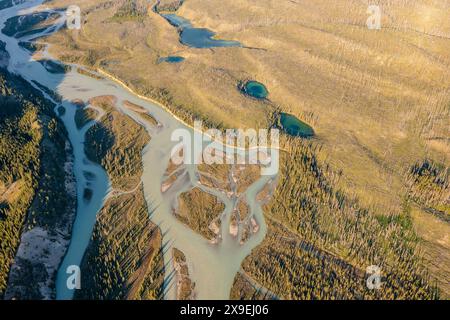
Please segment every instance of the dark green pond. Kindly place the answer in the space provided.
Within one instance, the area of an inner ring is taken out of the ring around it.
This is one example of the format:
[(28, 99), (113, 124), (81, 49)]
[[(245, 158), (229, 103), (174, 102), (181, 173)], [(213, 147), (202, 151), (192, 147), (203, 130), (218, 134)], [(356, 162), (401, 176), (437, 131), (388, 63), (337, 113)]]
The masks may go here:
[(263, 84), (256, 81), (249, 81), (244, 85), (243, 89), (244, 93), (252, 97), (259, 99), (263, 99), (267, 98), (268, 94), (268, 90), (267, 89)]
[(280, 121), (282, 129), (288, 134), (292, 136), (302, 137), (306, 137), (305, 138), (314, 136), (314, 131), (312, 127), (298, 119), (298, 118), (290, 114), (285, 113), (281, 113), (280, 116)]

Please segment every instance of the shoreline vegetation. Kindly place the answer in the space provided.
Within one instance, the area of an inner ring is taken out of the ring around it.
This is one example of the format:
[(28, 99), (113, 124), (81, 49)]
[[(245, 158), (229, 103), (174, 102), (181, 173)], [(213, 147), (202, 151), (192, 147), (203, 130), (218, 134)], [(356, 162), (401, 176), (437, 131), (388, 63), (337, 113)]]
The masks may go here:
[(90, 160), (101, 165), (107, 171), (113, 188), (108, 197), (105, 204), (98, 214), (92, 237), (83, 259), (81, 267), (83, 288), (75, 293), (74, 299), (129, 299), (133, 300), (158, 299), (162, 298), (162, 288), (164, 277), (164, 269), (162, 253), (162, 236), (158, 227), (151, 222), (141, 182), (142, 168), (141, 151), (151, 139), (144, 128), (116, 109), (117, 98), (111, 96), (99, 96), (90, 100), (88, 104), (103, 110), (104, 114), (86, 133), (85, 150)]
[(55, 113), (53, 104), (44, 98), (42, 94), (23, 79), (17, 76), (9, 74), (5, 69), (0, 68), (1, 95), (0, 100), (0, 169), (0, 237), (2, 241), (0, 248), (0, 297), (7, 299), (54, 299), (56, 294), (54, 285), (57, 270), (69, 245), (71, 231), (76, 209), (75, 179), (73, 172), (73, 158), (71, 146), (64, 126)]
[[(195, 121), (202, 121), (206, 128), (206, 129), (213, 128), (221, 130), (226, 130), (226, 128), (222, 125), (218, 123), (213, 123), (207, 120), (205, 121), (203, 117), (196, 117), (193, 115), (190, 117), (184, 117), (184, 113), (182, 108), (171, 107), (160, 102), (151, 96), (143, 95), (136, 91), (129, 85), (128, 85), (123, 81), (111, 74), (107, 72), (100, 68), (97, 68), (96, 71), (104, 76), (109, 79), (119, 84), (125, 89), (139, 98), (145, 100), (154, 104), (163, 109), (180, 122), (187, 127), (191, 129), (196, 130), (196, 129), (192, 123)], [(270, 123), (271, 123), (275, 126), (277, 117), (277, 111), (272, 115)], [(283, 151), (287, 151), (287, 149), (283, 147), (277, 147), (276, 149)], [(203, 135), (209, 136), (207, 133), (203, 132)], [(225, 146), (230, 146), (225, 143), (222, 144)]]
[(157, 0), (156, 3), (153, 8), (154, 11), (160, 14), (163, 13), (173, 13), (177, 11), (183, 4), (185, 0)]
[[(224, 123), (218, 123), (211, 119), (207, 119), (199, 112), (185, 111), (186, 108), (176, 103), (170, 92), (162, 88), (154, 88), (137, 81), (127, 81), (126, 78), (114, 73), (113, 69), (103, 69), (109, 65), (101, 63), (101, 61), (97, 64), (96, 60), (71, 57), (63, 54), (62, 59), (69, 58), (70, 62), (76, 61), (81, 64), (97, 70), (97, 72), (120, 84), (130, 92), (140, 97), (158, 105), (170, 112), (173, 116), (187, 124), (191, 122), (195, 119), (203, 119), (207, 127), (216, 127), (222, 130), (225, 126)], [(310, 224), (315, 227), (311, 230), (319, 229), (315, 231), (321, 234), (321, 228), (332, 228), (332, 220), (336, 217), (328, 215), (328, 207), (330, 205), (327, 198), (322, 199), (318, 196), (323, 193), (330, 195), (326, 196), (336, 199), (345, 198), (343, 194), (348, 193), (348, 206), (346, 210), (351, 207), (353, 202), (357, 201), (353, 191), (349, 192), (348, 188), (338, 191), (332, 197), (328, 188), (341, 186), (344, 179), (338, 179), (335, 177), (340, 175), (339, 171), (331, 172), (329, 163), (322, 164), (327, 170), (327, 175), (331, 175), (330, 186), (321, 186), (320, 175), (318, 176), (313, 172), (311, 176), (311, 181), (318, 180), (309, 187), (312, 197), (317, 203), (313, 206), (308, 204), (307, 197), (298, 203), (292, 204), (292, 208), (304, 207), (302, 215), (304, 215), (311, 220)], [(308, 165), (317, 166), (318, 158), (325, 159), (327, 156), (323, 154), (318, 155), (314, 160), (309, 159), (311, 152), (314, 152), (321, 148), (318, 144), (310, 144), (306, 141), (306, 146), (301, 146), (303, 142), (295, 141), (287, 137), (283, 136), (281, 145), (284, 151), (293, 148), (300, 148), (304, 154), (291, 154), (295, 159), (287, 162), (294, 168), (298, 167), (299, 175), (304, 174), (304, 171), (308, 172), (308, 166), (297, 163), (295, 161), (315, 161)], [(363, 269), (362, 262), (354, 262), (355, 256), (367, 254), (357, 253), (356, 249), (353, 244), (347, 243), (344, 245), (340, 244), (341, 240), (335, 240), (328, 243), (329, 240), (322, 243), (322, 247), (319, 251), (334, 251), (336, 256), (342, 256), (342, 260), (351, 262), (359, 265), (358, 270)], [(373, 228), (379, 231), (381, 227), (395, 229), (403, 236), (402, 221), (408, 221), (409, 216), (395, 209), (392, 215), (399, 218), (391, 218), (387, 225), (378, 222), (378, 217), (383, 215), (376, 212), (367, 212), (366, 217), (372, 226), (378, 223), (381, 225)], [(286, 296), (286, 292), (279, 292), (284, 290), (290, 292), (291, 297), (304, 297), (302, 298), (312, 297), (319, 294), (308, 290), (308, 283), (303, 277), (302, 288), (306, 291), (300, 292), (296, 292), (294, 287), (276, 287), (280, 284), (268, 284), (266, 286), (280, 296)], [(356, 228), (354, 220), (358, 218), (361, 212), (366, 212), (365, 209), (359, 209), (350, 214), (344, 215), (342, 220), (339, 221), (340, 226), (349, 226), (350, 230), (344, 232), (345, 237), (365, 237), (366, 235), (358, 235), (364, 231)], [(276, 272), (269, 267), (274, 265), (274, 261), (270, 261), (266, 266), (268, 270), (264, 271), (261, 267), (256, 269), (247, 262), (244, 268), (250, 269), (245, 271), (250, 274), (263, 285), (267, 283), (263, 280), (269, 277), (268, 272), (275, 273)], [(277, 210), (283, 213), (283, 209), (279, 207), (286, 199), (280, 196), (270, 201), (274, 216)], [(390, 293), (396, 295), (405, 297), (404, 291), (398, 287), (395, 276), (389, 275), (394, 278), (390, 284), (391, 288)], [(325, 294), (331, 297), (341, 296), (352, 284), (340, 284), (340, 291), (330, 291)], [(304, 253), (300, 252), (296, 252), (296, 258), (294, 258), (288, 263), (293, 267), (306, 268), (305, 264), (300, 264), (301, 257)], [(367, 294), (364, 290), (362, 279), (364, 274), (359, 273), (359, 279), (357, 280), (360, 292), (357, 293), (353, 292), (352, 299)], [(414, 270), (418, 268), (418, 262), (410, 262), (416, 259), (420, 259), (417, 253), (411, 254), (401, 253), (407, 255), (401, 259), (406, 259), (408, 264), (413, 264)], [(267, 123), (271, 126), (276, 123), (278, 107), (271, 105), (273, 116), (268, 118)], [(433, 298), (437, 297), (432, 286), (427, 285), (422, 297)], [(285, 184), (279, 184), (288, 190), (290, 189), (300, 191), (293, 180), (286, 180)], [(279, 275), (281, 279), (293, 279), (293, 269), (283, 270)], [(314, 278), (310, 281), (325, 281), (324, 274), (312, 272), (309, 276)], [(260, 258), (261, 251), (255, 250), (251, 257), (248, 257), (249, 261), (254, 261)], [(325, 240), (316, 240), (310, 236), (304, 241), (313, 243)], [(278, 253), (264, 253), (271, 257), (277, 254), (283, 254), (280, 247)], [(293, 201), (298, 199), (298, 194), (291, 195), (283, 195), (287, 198), (294, 197)], [(374, 255), (382, 254), (383, 248), (376, 248)], [(367, 256), (358, 259), (363, 260), (367, 263), (373, 264)], [(298, 216), (300, 213), (291, 208), (293, 217)], [(340, 200), (332, 200), (338, 203), (333, 205), (339, 207), (343, 205)], [(337, 236), (332, 231), (327, 237), (333, 238)], [(412, 226), (408, 226), (406, 233), (412, 233)], [(316, 266), (321, 260), (315, 256), (316, 262), (312, 265)], [(265, 213), (267, 218), (271, 218), (267, 211), (269, 207), (266, 207)], [(271, 279), (275, 282), (281, 282), (272, 275)], [(295, 232), (293, 238), (302, 239)], [(403, 240), (411, 244), (408, 239), (398, 240), (401, 244)], [(287, 111), (291, 114), (298, 114), (297, 112), (293, 113), (289, 109), (282, 111)], [(332, 287), (338, 284), (330, 280)], [(413, 290), (422, 290), (420, 285)], [(415, 248), (411, 251), (417, 251), (416, 245), (412, 245)], [(294, 278), (303, 276), (295, 274)], [(397, 270), (388, 269), (392, 272), (397, 272)], [(266, 241), (261, 247), (265, 248)], [(311, 119), (315, 119), (314, 115), (311, 115)], [(392, 243), (389, 250), (393, 250)], [(301, 181), (296, 184), (303, 185)], [(370, 292), (367, 297), (378, 298), (370, 296)], [(281, 179), (287, 179), (285, 175)], [(409, 251), (404, 247), (405, 252)], [(422, 271), (417, 271), (420, 275)], [(341, 272), (347, 272), (346, 269)], [(407, 275), (414, 277), (416, 275)], [(92, 52), (93, 57), (96, 55)], [(316, 270), (315, 266), (312, 270)], [(306, 158), (306, 160), (299, 160)]]
[[(414, 85), (405, 77), (398, 74), (398, 67), (404, 63), (405, 49), (410, 43), (406, 40), (395, 60), (395, 66), (387, 71), (383, 64), (372, 60), (367, 52), (373, 50), (385, 59), (391, 56), (390, 46), (379, 46), (384, 42), (392, 44), (390, 34), (378, 32), (374, 42), (367, 43), (368, 33), (350, 24), (345, 24), (331, 32), (329, 23), (317, 25), (299, 11), (323, 10), (321, 3), (308, 7), (283, 3), (275, 10), (271, 10), (266, 22), (255, 12), (255, 20), (241, 26), (232, 16), (224, 14), (227, 7), (236, 8), (232, 3), (217, 3), (214, 9), (222, 15), (213, 19), (211, 5), (199, 6), (198, 2), (188, 2), (180, 8), (180, 14), (196, 22), (204, 16), (204, 26), (228, 32), (243, 31), (242, 37), (247, 38), (255, 33), (253, 43), (257, 45), (262, 32), (271, 41), (281, 44), (289, 30), (283, 23), (276, 32), (269, 27), (282, 13), (290, 11), (300, 13), (298, 20), (305, 17), (305, 26), (297, 26), (301, 31), (291, 35), (300, 41), (286, 43), (280, 48), (263, 43), (269, 51), (249, 54), (232, 49), (210, 51), (183, 49), (174, 42), (178, 39), (171, 28), (166, 26), (158, 15), (150, 13), (143, 23), (108, 24), (109, 34), (101, 23), (96, 23), (114, 14), (117, 8), (105, 2), (91, 10), (91, 3), (87, 2), (85, 15), (90, 18), (80, 32), (70, 33), (62, 30), (49, 39), (59, 50), (59, 58), (101, 68), (123, 80), (135, 89), (167, 105), (166, 98), (174, 104), (169, 108), (179, 115), (181, 111), (174, 109), (200, 110), (213, 122), (224, 127), (235, 121), (237, 126), (244, 127), (242, 119), (248, 119), (249, 126), (260, 127), (274, 124), (266, 121), (274, 108), (263, 103), (255, 107), (255, 101), (244, 102), (236, 93), (229, 91), (240, 79), (251, 78), (260, 80), (271, 91), (271, 100), (285, 112), (294, 115), (317, 130), (318, 138), (324, 145), (336, 170), (345, 170), (348, 177), (346, 183), (354, 188), (368, 206), (379, 206), (383, 211), (400, 205), (399, 188), (401, 176), (393, 175), (394, 192), (387, 195), (387, 179), (373, 176), (383, 170), (380, 163), (394, 168), (394, 172), (401, 172), (406, 159), (413, 161), (429, 152), (434, 158), (446, 150), (445, 141), (424, 141), (413, 132), (422, 132), (424, 121), (438, 134), (440, 125), (433, 125), (446, 96), (442, 90), (444, 80), (436, 88), (436, 99), (428, 99), (427, 90), (435, 81), (428, 77), (418, 77), (422, 85)], [(179, 66), (154, 65), (150, 62), (144, 74), (135, 67), (147, 61), (156, 61), (159, 56), (182, 51), (190, 62)], [(218, 80), (199, 88), (199, 79), (192, 79), (188, 90), (180, 85), (193, 73), (203, 80), (208, 76)], [(424, 52), (442, 57), (442, 45), (431, 46), (426, 40)], [(417, 68), (432, 63), (416, 50), (420, 63)], [(315, 42), (305, 36), (310, 33), (316, 36), (317, 30), (325, 30)], [(441, 67), (433, 65), (433, 73), (438, 80), (442, 77)], [(424, 116), (417, 106), (430, 105), (429, 116)], [(350, 16), (351, 21), (358, 21), (359, 16), (353, 16), (362, 8), (354, 7)], [(398, 87), (417, 94), (410, 98), (404, 97)], [(333, 20), (343, 12), (340, 5), (329, 19)], [(129, 31), (138, 27), (144, 31), (145, 36), (137, 35)], [(382, 156), (387, 143), (391, 157)], [(123, 43), (129, 50), (121, 50), (116, 43)], [(59, 0), (50, 2), (55, 7), (65, 1)], [(367, 187), (375, 191), (370, 195), (364, 194)], [(140, 91), (139, 87), (149, 88), (150, 94)], [(220, 92), (226, 93), (227, 101), (222, 101)], [(294, 55), (283, 55), (283, 52), (298, 52)], [(95, 32), (106, 35), (99, 40)], [(129, 34), (126, 38), (119, 38), (120, 33)], [(216, 19), (224, 25), (212, 25)], [(398, 36), (410, 36), (400, 30)], [(418, 71), (413, 67), (408, 74)], [(366, 83), (375, 83), (369, 89)], [(412, 144), (418, 139), (424, 143)], [(396, 13), (397, 6), (389, 9)], [(326, 49), (321, 42), (330, 44)], [(185, 121), (193, 117), (182, 116)], [(363, 174), (366, 166), (369, 174)], [(373, 124), (370, 130), (366, 124)], [(245, 21), (245, 14), (240, 20)], [(143, 45), (136, 45), (137, 40)]]

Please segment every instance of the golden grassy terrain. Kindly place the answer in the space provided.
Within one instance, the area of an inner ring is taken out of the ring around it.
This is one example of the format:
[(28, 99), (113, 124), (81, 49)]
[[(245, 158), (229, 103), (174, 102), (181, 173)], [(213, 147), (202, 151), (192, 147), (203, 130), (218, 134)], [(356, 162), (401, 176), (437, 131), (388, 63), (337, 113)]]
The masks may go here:
[[(70, 168), (71, 150), (66, 130), (53, 111), (54, 105), (21, 77), (9, 73), (1, 67), (0, 72), (0, 237), (0, 299), (50, 299), (55, 297), (54, 283), (57, 269), (69, 243), (64, 240), (70, 236), (76, 204), (76, 196), (70, 191), (74, 177)], [(33, 238), (33, 234), (40, 234), (39, 238)], [(39, 239), (39, 243), (35, 243), (32, 239)], [(55, 248), (54, 243), (59, 243)]]
[(115, 109), (116, 98), (112, 96), (101, 96), (93, 98), (89, 101), (90, 105), (103, 109), (105, 113), (102, 118), (87, 131), (85, 148), (90, 159), (102, 165), (109, 175), (113, 190), (98, 215), (91, 240), (82, 262), (83, 277), (82, 281), (88, 284), (75, 294), (75, 299), (129, 299), (134, 300), (159, 299), (162, 295), (162, 285), (164, 278), (164, 266), (161, 248), (162, 244), (162, 236), (159, 228), (150, 221), (148, 208), (141, 183), (142, 167), (141, 151), (151, 138), (144, 129), (130, 118)]
[[(340, 177), (330, 170), (320, 158), (321, 151), (314, 143), (293, 139), (288, 144), (288, 152), (283, 152), (278, 185), (273, 196), (273, 200), (264, 205), (265, 217), (269, 232), (262, 243), (243, 261), (242, 270), (258, 283), (268, 289), (280, 298), (291, 299), (431, 299), (438, 297), (438, 293), (421, 259), (421, 241), (413, 227), (413, 206), (410, 199), (405, 199), (401, 211), (387, 216), (382, 212), (366, 207), (350, 195), (338, 187)], [(366, 284), (366, 268), (372, 265), (380, 266), (383, 285), (382, 290), (369, 290)], [(443, 264), (438, 273), (434, 272), (433, 276), (443, 280), (448, 274), (448, 264)], [(235, 286), (231, 293), (232, 297), (243, 290), (236, 277)], [(449, 253), (443, 245), (443, 251), (434, 251), (438, 255), (445, 255)], [(446, 288), (441, 286), (441, 296), (445, 297)], [(250, 295), (251, 291), (242, 293), (245, 298)]]

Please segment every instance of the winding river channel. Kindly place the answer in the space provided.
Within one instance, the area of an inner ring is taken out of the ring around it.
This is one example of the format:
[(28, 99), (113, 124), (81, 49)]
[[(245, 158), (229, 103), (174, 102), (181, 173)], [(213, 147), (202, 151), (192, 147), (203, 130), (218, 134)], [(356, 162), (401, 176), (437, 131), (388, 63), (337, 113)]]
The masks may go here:
[[(199, 184), (197, 167), (189, 166), (187, 178), (178, 182), (166, 193), (160, 192), (173, 147), (178, 143), (170, 140), (174, 130), (183, 128), (192, 132), (192, 128), (181, 121), (163, 107), (133, 93), (120, 83), (107, 77), (98, 78), (88, 77), (77, 72), (75, 66), (65, 74), (57, 74), (48, 72), (41, 63), (34, 60), (28, 51), (19, 46), (18, 42), (38, 37), (49, 31), (51, 27), (47, 30), (24, 38), (18, 39), (1, 34), (0, 40), (6, 43), (6, 48), (10, 56), (8, 70), (23, 77), (50, 99), (52, 90), (62, 97), (62, 102), (56, 102), (56, 108), (61, 106), (65, 108), (65, 112), (61, 117), (69, 134), (69, 138), (73, 146), (75, 161), (75, 173), (77, 184), (77, 213), (73, 228), (70, 246), (57, 274), (56, 287), (57, 299), (72, 299), (74, 292), (66, 287), (67, 276), (66, 271), (69, 265), (80, 265), (91, 237), (97, 214), (112, 191), (106, 172), (100, 166), (89, 161), (84, 151), (84, 137), (92, 122), (80, 129), (75, 125), (74, 116), (77, 107), (72, 101), (79, 99), (86, 101), (97, 96), (112, 95), (118, 98), (117, 108), (131, 117), (146, 128), (152, 138), (150, 143), (144, 149), (142, 158), (144, 170), (142, 182), (152, 221), (160, 227), (163, 237), (165, 272), (165, 280), (164, 298), (169, 299), (176, 299), (176, 288), (171, 248), (177, 248), (185, 254), (191, 279), (195, 284), (196, 299), (228, 299), (235, 275), (239, 270), (242, 262), (264, 238), (266, 234), (266, 226), (260, 204), (255, 197), (274, 176), (262, 176), (248, 188), (244, 195), (250, 208), (250, 213), (259, 224), (259, 231), (242, 244), (223, 229), (221, 242), (213, 244), (179, 221), (172, 213), (173, 203), (179, 194), (196, 187), (216, 196), (225, 204), (225, 210), (222, 215), (222, 229), (228, 227), (237, 198), (228, 196), (223, 192)], [(8, 18), (46, 9), (41, 0), (32, 0), (0, 11), (0, 29)], [(122, 107), (126, 100), (145, 108), (162, 126), (158, 128), (153, 127), (137, 113)], [(88, 187), (94, 192), (89, 202), (83, 199), (84, 190)], [(61, 13), (61, 18), (56, 22), (58, 28), (63, 26), (65, 17)]]

